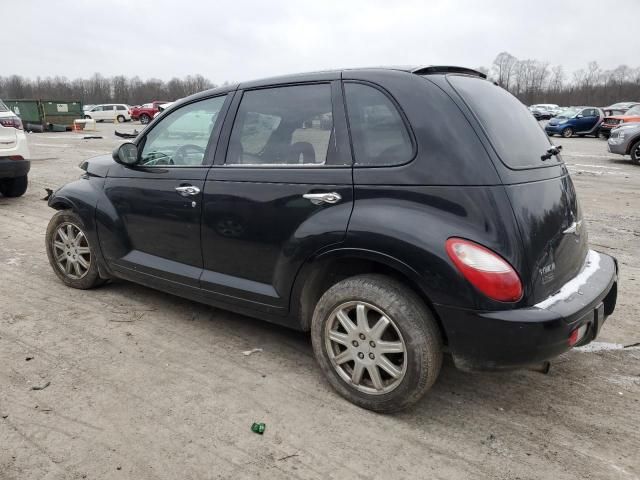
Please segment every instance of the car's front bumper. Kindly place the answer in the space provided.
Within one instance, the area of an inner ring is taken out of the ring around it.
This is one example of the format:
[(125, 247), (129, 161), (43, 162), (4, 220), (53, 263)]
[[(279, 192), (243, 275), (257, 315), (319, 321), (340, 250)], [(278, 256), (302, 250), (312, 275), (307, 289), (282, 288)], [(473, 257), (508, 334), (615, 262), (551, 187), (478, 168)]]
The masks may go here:
[(607, 143), (609, 152), (621, 155), (626, 155), (627, 153), (627, 143), (623, 141), (621, 142), (612, 142), (610, 137)]
[(557, 134), (561, 134), (562, 130), (568, 125), (551, 125), (547, 124), (545, 127), (545, 131), (548, 133)]
[(19, 160), (13, 160), (7, 157), (0, 156), (0, 179), (5, 178), (14, 178), (23, 176), (28, 174), (30, 167), (30, 161), (25, 159)]
[(615, 309), (617, 294), (618, 270), (617, 262), (613, 257), (591, 251), (581, 273), (563, 287), (559, 292), (531, 307), (509, 310), (482, 312), (435, 305), (444, 326), (449, 349), (457, 366), (464, 369), (496, 369), (524, 367), (552, 359), (570, 349), (569, 338), (572, 332), (582, 326), (587, 325), (586, 333), (575, 346), (586, 344), (596, 338), (605, 320)]

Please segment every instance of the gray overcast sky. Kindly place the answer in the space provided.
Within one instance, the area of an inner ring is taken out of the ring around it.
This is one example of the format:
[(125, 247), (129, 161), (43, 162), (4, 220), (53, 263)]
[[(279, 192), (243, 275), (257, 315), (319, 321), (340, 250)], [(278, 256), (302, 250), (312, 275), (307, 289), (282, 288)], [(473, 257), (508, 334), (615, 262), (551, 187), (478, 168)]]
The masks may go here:
[(634, 24), (640, 16), (640, 0), (618, 0), (611, 2), (600, 0), (463, 0), (403, 1), (323, 0), (319, 1), (239, 0), (222, 2), (185, 0), (18, 0), (0, 0), (2, 15), (1, 75), (88, 77), (95, 72), (108, 76), (119, 74), (166, 79), (199, 73), (217, 83), (244, 80), (287, 73), (341, 67), (410, 64), (452, 64), (472, 67), (489, 66), (498, 53), (505, 50), (519, 58), (533, 58), (563, 65), (568, 73), (595, 59), (605, 70), (623, 63), (633, 67), (640, 67), (640, 38)]

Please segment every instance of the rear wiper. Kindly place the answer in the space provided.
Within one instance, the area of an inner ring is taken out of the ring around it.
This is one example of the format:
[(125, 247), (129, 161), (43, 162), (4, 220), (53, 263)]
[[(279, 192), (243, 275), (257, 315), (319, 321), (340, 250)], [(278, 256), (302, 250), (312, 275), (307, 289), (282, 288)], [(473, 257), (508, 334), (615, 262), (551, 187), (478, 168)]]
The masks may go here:
[(562, 146), (553, 146), (546, 151), (546, 153), (541, 156), (541, 161), (545, 161), (549, 159), (553, 156), (557, 156), (560, 152), (562, 150)]

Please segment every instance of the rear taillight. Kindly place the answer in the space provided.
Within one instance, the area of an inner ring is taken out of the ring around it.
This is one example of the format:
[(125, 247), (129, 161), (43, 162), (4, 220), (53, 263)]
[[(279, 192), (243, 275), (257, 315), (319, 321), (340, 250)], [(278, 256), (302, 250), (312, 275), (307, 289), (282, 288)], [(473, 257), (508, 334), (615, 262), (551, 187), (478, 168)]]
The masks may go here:
[(0, 125), (4, 126), (5, 127), (14, 127), (14, 128), (22, 130), (23, 129), (23, 125), (21, 120), (17, 117), (10, 117), (6, 118), (0, 118)]
[(523, 291), (522, 284), (518, 275), (511, 265), (498, 255), (490, 250), (474, 242), (459, 238), (451, 238), (446, 241), (446, 251), (453, 262), (465, 278), (481, 292), (491, 299), (503, 302), (516, 302), (522, 298)]

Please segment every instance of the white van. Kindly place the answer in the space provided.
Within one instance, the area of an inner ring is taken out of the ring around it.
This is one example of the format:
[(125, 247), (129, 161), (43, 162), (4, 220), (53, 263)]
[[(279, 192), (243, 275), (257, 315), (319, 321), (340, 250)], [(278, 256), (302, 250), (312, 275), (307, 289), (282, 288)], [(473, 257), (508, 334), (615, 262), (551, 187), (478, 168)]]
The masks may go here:
[(116, 120), (120, 123), (131, 120), (130, 107), (125, 104), (103, 104), (94, 106), (89, 110), (85, 112), (85, 119), (94, 119), (97, 123), (105, 120), (110, 121), (114, 121)]

